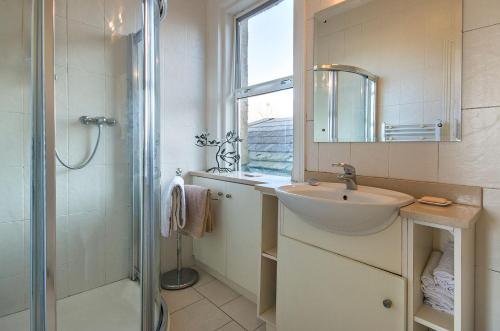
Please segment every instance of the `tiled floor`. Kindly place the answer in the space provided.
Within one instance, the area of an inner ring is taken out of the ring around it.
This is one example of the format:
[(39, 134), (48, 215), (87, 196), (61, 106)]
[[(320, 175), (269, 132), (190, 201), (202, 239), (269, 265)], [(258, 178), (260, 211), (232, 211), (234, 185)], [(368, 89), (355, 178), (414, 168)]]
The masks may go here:
[(261, 321), (256, 318), (256, 305), (231, 289), (205, 272), (200, 271), (200, 280), (195, 286), (183, 290), (175, 291), (162, 291), (162, 294), (168, 305), (171, 315), (171, 326), (170, 331), (237, 331), (248, 330), (265, 331), (265, 326)]

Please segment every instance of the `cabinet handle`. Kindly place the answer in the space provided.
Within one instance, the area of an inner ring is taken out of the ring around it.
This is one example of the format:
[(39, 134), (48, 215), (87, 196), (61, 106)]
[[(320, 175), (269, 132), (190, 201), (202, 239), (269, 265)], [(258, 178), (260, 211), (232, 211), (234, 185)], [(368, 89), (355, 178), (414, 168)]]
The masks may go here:
[(392, 304), (392, 300), (388, 299), (384, 299), (386, 300), (383, 300), (383, 306), (388, 309), (390, 309), (391, 308), (393, 303)]
[(223, 196), (223, 192), (218, 192), (217, 195), (219, 196)]
[(232, 195), (230, 194), (226, 194), (226, 198), (232, 198)]

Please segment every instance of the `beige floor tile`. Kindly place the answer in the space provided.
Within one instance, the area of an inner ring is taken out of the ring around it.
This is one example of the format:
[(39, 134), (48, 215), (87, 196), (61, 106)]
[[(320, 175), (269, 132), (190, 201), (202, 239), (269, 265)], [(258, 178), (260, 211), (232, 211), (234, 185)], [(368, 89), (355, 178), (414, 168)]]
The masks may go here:
[(176, 312), (171, 315), (171, 331), (213, 331), (218, 329), (232, 320), (229, 317), (208, 300), (204, 299)]
[(223, 284), (217, 280), (213, 281), (208, 283), (196, 289), (199, 292), (209, 300), (218, 306), (220, 306), (240, 296), (234, 291), (230, 288)]
[(256, 304), (242, 296), (241, 296), (236, 299), (229, 302), (220, 307), (223, 311), (227, 314), (235, 321), (239, 324), (243, 326), (247, 330), (254, 330), (259, 327), (263, 322), (257, 319), (257, 309)]
[(200, 269), (201, 268), (195, 268), (199, 273), (199, 279), (197, 283), (192, 287), (197, 288), (207, 284), (215, 279), (214, 277), (209, 274), (205, 271)]
[(233, 321), (225, 325), (221, 328), (216, 331), (244, 331), (246, 330), (239, 325), (235, 322)]
[(170, 291), (163, 290), (162, 295), (164, 299), (168, 306), (170, 313), (173, 313), (183, 308), (203, 299), (203, 297), (196, 291), (192, 288), (187, 288), (182, 290)]

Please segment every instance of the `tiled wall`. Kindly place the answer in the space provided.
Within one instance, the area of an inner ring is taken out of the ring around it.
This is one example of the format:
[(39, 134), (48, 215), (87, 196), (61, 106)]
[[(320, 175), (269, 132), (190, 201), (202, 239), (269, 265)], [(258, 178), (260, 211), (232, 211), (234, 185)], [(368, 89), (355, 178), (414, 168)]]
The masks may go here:
[[(496, 0), (464, 0), (462, 105), (463, 109), (463, 141), (459, 143), (416, 143), (364, 144), (360, 143), (342, 144), (313, 143), (312, 138), (313, 119), (312, 114), (312, 90), (306, 91), (307, 108), (306, 141), (306, 170), (334, 172), (330, 163), (341, 161), (353, 163), (361, 175), (388, 177), (480, 186), (484, 188), (484, 214), (477, 227), (476, 318), (476, 331), (492, 331), (500, 329), (500, 228), (500, 49), (500, 3)], [(313, 13), (341, 1), (337, 0), (307, 0), (306, 30), (307, 56), (307, 71), (312, 68)]]
[(56, 34), (56, 146), (62, 158), (72, 164), (78, 163), (85, 159), (95, 142), (97, 131), (95, 126), (82, 126), (77, 119), (83, 115), (114, 117), (119, 121), (116, 127), (104, 127), (100, 146), (92, 162), (82, 170), (67, 170), (58, 164), (57, 171), (57, 264), (56, 282), (58, 299), (128, 277), (130, 267), (131, 203), (128, 146), (128, 125), (127, 121), (128, 103), (127, 95), (129, 50), (128, 35), (136, 32), (140, 15), (140, 7), (135, 0), (57, 0), (55, 28)]
[[(205, 150), (194, 145), (194, 136), (205, 130), (205, 54), (206, 32), (206, 0), (170, 0), (168, 17), (161, 24), (160, 36), (161, 92), (161, 151), (162, 181), (166, 186), (175, 174), (176, 168), (181, 168), (186, 173), (191, 170), (202, 170), (205, 165)], [(176, 261), (176, 248), (175, 236), (162, 241), (161, 250), (162, 272), (174, 268)], [(192, 257), (192, 242), (190, 238), (184, 236), (183, 245), (184, 264), (190, 264)]]

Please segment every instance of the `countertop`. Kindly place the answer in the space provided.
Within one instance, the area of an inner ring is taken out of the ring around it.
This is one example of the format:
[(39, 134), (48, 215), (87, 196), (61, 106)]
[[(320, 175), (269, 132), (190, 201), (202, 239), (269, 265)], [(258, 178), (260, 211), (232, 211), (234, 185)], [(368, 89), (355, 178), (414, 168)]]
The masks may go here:
[(244, 172), (220, 173), (209, 173), (202, 171), (190, 171), (189, 175), (193, 176), (213, 179), (254, 186), (256, 190), (258, 190), (266, 194), (270, 194), (274, 195), (274, 189), (280, 186), (290, 184), (291, 182), (290, 178), (277, 176), (267, 175), (263, 175), (249, 174)]
[(408, 206), (401, 208), (400, 212), (402, 217), (415, 220), (452, 227), (467, 229), (472, 227), (479, 218), (481, 211), (480, 207), (467, 205), (455, 204), (446, 207), (432, 206), (416, 202)]

